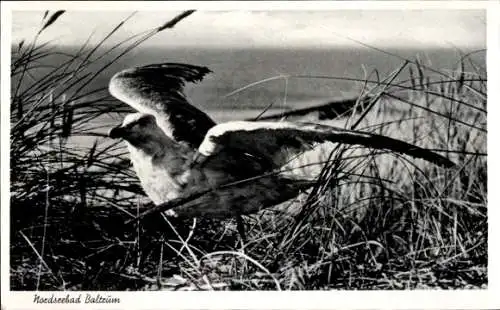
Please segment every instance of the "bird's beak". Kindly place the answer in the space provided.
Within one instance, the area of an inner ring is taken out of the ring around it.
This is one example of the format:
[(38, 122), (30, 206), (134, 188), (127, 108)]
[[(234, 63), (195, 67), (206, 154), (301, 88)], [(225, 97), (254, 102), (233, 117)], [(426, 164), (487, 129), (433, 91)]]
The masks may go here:
[(206, 160), (208, 157), (202, 154), (197, 150), (194, 155), (192, 160), (191, 167), (197, 166), (198, 167), (202, 167), (202, 166), (206, 161)]
[(123, 137), (124, 131), (123, 127), (119, 126), (115, 127), (114, 127), (108, 132), (108, 136), (113, 139), (115, 139)]

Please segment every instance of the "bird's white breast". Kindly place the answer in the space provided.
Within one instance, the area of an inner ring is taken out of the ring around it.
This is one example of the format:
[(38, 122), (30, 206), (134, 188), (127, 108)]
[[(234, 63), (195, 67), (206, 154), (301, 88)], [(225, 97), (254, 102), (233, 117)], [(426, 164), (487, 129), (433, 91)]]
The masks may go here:
[(129, 144), (128, 148), (130, 153), (130, 158), (133, 164), (134, 168), (144, 190), (150, 199), (157, 205), (167, 201), (178, 197), (180, 193), (181, 187), (177, 180), (175, 180), (171, 174), (163, 164), (154, 162), (152, 156)]

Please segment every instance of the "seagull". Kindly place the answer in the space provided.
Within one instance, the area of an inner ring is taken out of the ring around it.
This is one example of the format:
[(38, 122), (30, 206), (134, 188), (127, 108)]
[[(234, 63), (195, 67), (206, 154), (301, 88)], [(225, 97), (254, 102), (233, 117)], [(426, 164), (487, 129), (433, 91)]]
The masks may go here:
[(429, 150), (382, 135), (312, 123), (255, 121), (233, 121), (217, 124), (206, 114), (191, 104), (184, 93), (185, 84), (199, 82), (212, 71), (204, 66), (175, 63), (161, 63), (126, 69), (114, 75), (109, 82), (109, 91), (114, 97), (134, 108), (138, 112), (127, 115), (121, 124), (109, 130), (109, 137), (124, 140), (129, 150), (131, 162), (145, 192), (155, 205), (160, 205), (181, 197), (207, 189), (213, 190), (171, 210), (166, 211), (166, 215), (180, 217), (191, 217), (236, 218), (238, 231), (244, 241), (244, 228), (241, 217), (292, 199), (315, 184), (313, 180), (279, 172), (291, 159), (317, 145), (328, 141), (343, 144), (358, 145), (375, 149), (383, 149), (423, 159), (434, 164), (448, 168), (455, 165), (450, 160)]

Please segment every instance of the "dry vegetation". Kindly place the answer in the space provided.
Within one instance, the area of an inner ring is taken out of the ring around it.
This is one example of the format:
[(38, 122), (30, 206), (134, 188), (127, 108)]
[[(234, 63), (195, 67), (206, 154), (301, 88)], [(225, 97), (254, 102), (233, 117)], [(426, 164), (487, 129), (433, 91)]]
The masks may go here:
[[(126, 160), (116, 160), (116, 155), (125, 151), (104, 137), (91, 136), (96, 142), (89, 147), (78, 147), (68, 141), (76, 136), (88, 137), (95, 129), (87, 126), (89, 120), (111, 113), (126, 112), (123, 105), (110, 99), (105, 89), (88, 90), (86, 86), (108, 66), (96, 71), (88, 68), (110, 52), (99, 45), (89, 50), (84, 44), (77, 55), (58, 55), (67, 61), (55, 67), (45, 69), (43, 76), (34, 76), (44, 58), (54, 56), (49, 45), (37, 44), (38, 35), (33, 42), (20, 44), (12, 51), (11, 140), (11, 237), (10, 244), (11, 288), (16, 290), (110, 290), (175, 289), (282, 289), (397, 289), (420, 288), (485, 288), (487, 280), (486, 70), (466, 55), (457, 61), (457, 71), (439, 72), (417, 61), (403, 61), (400, 70), (383, 80), (376, 79), (376, 75), (367, 76), (361, 98), (370, 98), (361, 113), (353, 113), (330, 123), (384, 134), (447, 154), (458, 166), (448, 170), (395, 155), (331, 145), (328, 152), (317, 152), (306, 157), (310, 162), (317, 159), (328, 163), (315, 169), (318, 179), (316, 186), (293, 202), (247, 217), (249, 240), (241, 253), (234, 223), (207, 219), (179, 222), (159, 216), (145, 218), (137, 225), (124, 224), (143, 209), (137, 198), (144, 194)], [(123, 55), (157, 32), (171, 27), (185, 16), (181, 16), (156, 29), (131, 38), (111, 48)], [(411, 80), (394, 82), (402, 70), (410, 70)], [(45, 16), (44, 28), (52, 26), (60, 14)], [(317, 78), (311, 76), (286, 78)]]

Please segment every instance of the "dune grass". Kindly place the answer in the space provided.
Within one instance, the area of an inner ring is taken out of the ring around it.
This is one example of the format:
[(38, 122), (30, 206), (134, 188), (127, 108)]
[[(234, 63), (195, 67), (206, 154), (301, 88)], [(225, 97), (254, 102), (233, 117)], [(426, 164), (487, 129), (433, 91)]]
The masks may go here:
[[(442, 72), (410, 59), (403, 60), (400, 68), (382, 80), (375, 72), (352, 82), (362, 84), (357, 108), (344, 111), (343, 117), (321, 122), (383, 134), (441, 152), (458, 164), (456, 168), (447, 170), (397, 155), (331, 144), (313, 150), (291, 163), (291, 171), (316, 174), (317, 184), (295, 200), (247, 217), (248, 241), (241, 252), (234, 221), (203, 218), (179, 221), (160, 215), (145, 218), (135, 225), (124, 224), (149, 207), (121, 145), (112, 143), (99, 132), (106, 128), (88, 128), (88, 121), (105, 115), (127, 113), (129, 109), (109, 97), (105, 89), (90, 88), (91, 81), (122, 56), (156, 33), (172, 27), (191, 12), (186, 12), (158, 27), (102, 50), (105, 43), (128, 19), (118, 25), (96, 46), (89, 49), (85, 43), (76, 55), (55, 55), (49, 44), (38, 44), (38, 36), (48, 27), (53, 27), (64, 12), (46, 14), (41, 30), (32, 43), (21, 43), (12, 51), (11, 140), (11, 238), (10, 242), (11, 290), (192, 290), (196, 289), (269, 290), (462, 288), (485, 288), (487, 279), (486, 70), (466, 55), (457, 60), (457, 70)], [(335, 77), (303, 75), (275, 77), (281, 79), (331, 79)], [(62, 58), (60, 65), (48, 68), (42, 67), (44, 57)], [(89, 147), (75, 145), (75, 136), (95, 140)], [(117, 51), (116, 56), (96, 70), (95, 63)], [(402, 81), (398, 78), (404, 70), (410, 71), (410, 79)], [(242, 92), (254, 85), (234, 91)]]

